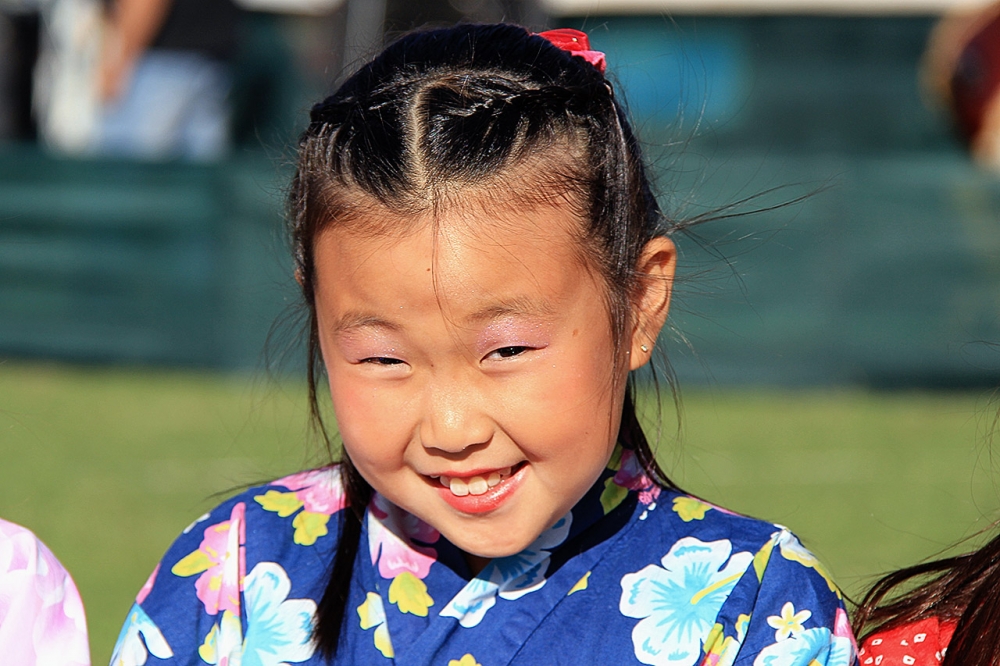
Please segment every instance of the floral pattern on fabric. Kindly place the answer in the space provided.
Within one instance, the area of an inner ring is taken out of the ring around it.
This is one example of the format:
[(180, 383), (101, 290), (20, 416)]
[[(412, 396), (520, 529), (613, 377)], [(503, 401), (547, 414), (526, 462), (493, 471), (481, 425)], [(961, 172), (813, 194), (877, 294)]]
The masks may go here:
[(641, 466), (633, 451), (624, 449), (619, 445), (615, 449), (607, 468), (616, 473), (605, 481), (601, 501), (605, 514), (609, 513), (624, 501), (630, 491), (637, 491), (640, 502), (644, 505), (654, 505), (650, 508), (655, 508), (655, 502), (662, 490), (652, 482)]
[(280, 565), (272, 562), (261, 562), (246, 576), (244, 593), (248, 630), (244, 641), (239, 614), (225, 609), (219, 621), (212, 627), (198, 651), (203, 662), (215, 666), (278, 666), (305, 661), (313, 655), (314, 647), (311, 638), (316, 605), (311, 599), (287, 599), (291, 586), (289, 578)]
[(386, 625), (386, 618), (382, 598), (377, 594), (369, 592), (363, 604), (356, 609), (360, 619), (360, 626), (363, 631), (375, 628), (373, 639), (375, 646), (383, 656), (390, 659), (394, 657), (394, 652)]
[(38, 540), (31, 531), (0, 519), (0, 659), (6, 664), (77, 666), (89, 666), (90, 660), (84, 609), (78, 591), (70, 576), (47, 547)]
[(112, 653), (111, 666), (143, 666), (147, 661), (150, 655), (163, 659), (174, 656), (162, 633), (139, 605), (135, 604), (130, 610), (126, 621), (120, 633)]
[(238, 615), (229, 610), (224, 610), (221, 619), (212, 627), (198, 651), (199, 656), (204, 662), (213, 666), (234, 666), (240, 663), (243, 647), (242, 626)]
[(953, 621), (944, 622), (932, 617), (873, 634), (865, 640), (859, 652), (861, 666), (936, 666), (943, 661), (957, 624)]
[(312, 599), (289, 599), (291, 582), (286, 572), (278, 563), (262, 562), (255, 566), (246, 579), (245, 603), (248, 629), (243, 647), (243, 655), (241, 666), (278, 666), (289, 663), (298, 663), (308, 660), (314, 652), (312, 637), (316, 604)]
[(789, 532), (783, 531), (780, 535), (778, 543), (782, 557), (789, 560), (797, 562), (805, 567), (813, 569), (825, 580), (831, 592), (834, 592), (840, 599), (843, 595), (829, 573), (819, 560), (809, 551), (805, 549), (796, 537)]
[(567, 515), (543, 533), (526, 549), (515, 555), (494, 559), (453, 598), (441, 612), (441, 616), (457, 618), (461, 626), (469, 628), (479, 625), (487, 613), (496, 603), (497, 597), (511, 601), (538, 590), (546, 583), (545, 575), (551, 555), (550, 551), (565, 541), (569, 533), (572, 521), (571, 515)]
[[(757, 661), (774, 666), (804, 662), (810, 666), (853, 666), (853, 649), (842, 600), (833, 593), (812, 556), (785, 530), (711, 506), (708, 510), (679, 492), (648, 487), (630, 455), (622, 450), (573, 509), (522, 552), (490, 562), (474, 577), (463, 552), (435, 530), (376, 493), (366, 512), (348, 594), (344, 627), (336, 656), (329, 662), (311, 642), (317, 604), (326, 592), (337, 544), (336, 522), (308, 548), (296, 539), (291, 519), (306, 510), (306, 502), (290, 513), (275, 510), (290, 492), (288, 479), (240, 493), (179, 537), (140, 592), (115, 652), (119, 664), (130, 666), (336, 666), (386, 663), (387, 659), (404, 665), (523, 666), (556, 662), (669, 664), (679, 666), (746, 666)], [(609, 510), (607, 484), (626, 490)]]
[(239, 596), (242, 588), (245, 569), (245, 504), (241, 502), (234, 506), (228, 520), (207, 527), (199, 547), (174, 565), (170, 571), (176, 576), (187, 577), (200, 574), (195, 584), (198, 598), (204, 605), (205, 610), (210, 616), (226, 610), (239, 614)]
[(293, 541), (297, 544), (307, 546), (314, 545), (319, 538), (328, 534), (328, 524), (330, 516), (346, 507), (346, 496), (341, 483), (339, 468), (330, 467), (294, 474), (275, 481), (272, 485), (283, 486), (292, 492), (283, 492), (272, 489), (253, 498), (266, 510), (275, 512), (284, 519), (296, 513), (292, 523), (294, 528)]
[(693, 497), (685, 496), (680, 496), (673, 499), (672, 509), (680, 518), (686, 522), (690, 522), (693, 520), (704, 520), (706, 512), (714, 507), (706, 502)]
[(621, 580), (620, 613), (640, 620), (631, 633), (636, 658), (642, 663), (657, 666), (676, 664), (694, 664), (702, 653), (702, 640), (713, 628), (715, 619), (730, 593), (754, 559), (749, 552), (732, 553), (732, 545), (727, 539), (706, 543), (692, 537), (685, 537), (676, 542), (661, 560), (661, 566), (650, 565), (635, 573), (626, 574)]
[(705, 639), (703, 648), (705, 653), (705, 657), (700, 666), (732, 666), (745, 638), (746, 629), (750, 619), (749, 615), (741, 614), (735, 625), (736, 635), (727, 635), (723, 624), (717, 622)]
[(763, 649), (754, 662), (754, 666), (848, 666), (856, 663), (854, 642), (845, 611), (839, 608), (833, 632), (828, 627), (815, 627), (807, 629), (802, 625), (813, 615), (810, 610), (802, 610), (796, 613), (792, 603), (788, 602), (782, 608), (781, 616), (772, 616), (768, 618), (768, 625), (777, 629), (775, 636), (775, 643)]
[(779, 642), (796, 635), (804, 631), (803, 623), (810, 619), (812, 614), (810, 610), (803, 610), (797, 613), (792, 603), (787, 601), (782, 607), (780, 616), (771, 616), (766, 619), (770, 626), (776, 629), (775, 636), (775, 641)]
[(431, 565), (437, 561), (437, 554), (433, 547), (419, 543), (432, 544), (441, 537), (436, 530), (417, 518), (394, 507), (380, 495), (376, 494), (369, 508), (369, 548), (372, 564), (377, 564), (380, 576), (392, 581), (389, 587), (389, 601), (397, 606), (401, 612), (426, 617), (434, 602), (422, 580), (428, 575)]

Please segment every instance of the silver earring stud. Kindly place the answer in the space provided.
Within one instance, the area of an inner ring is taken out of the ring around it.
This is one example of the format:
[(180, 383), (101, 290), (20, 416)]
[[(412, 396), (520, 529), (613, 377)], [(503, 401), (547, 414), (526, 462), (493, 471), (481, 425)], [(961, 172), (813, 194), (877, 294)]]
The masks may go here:
[(644, 353), (649, 351), (649, 348), (645, 345), (640, 345), (640, 348)]

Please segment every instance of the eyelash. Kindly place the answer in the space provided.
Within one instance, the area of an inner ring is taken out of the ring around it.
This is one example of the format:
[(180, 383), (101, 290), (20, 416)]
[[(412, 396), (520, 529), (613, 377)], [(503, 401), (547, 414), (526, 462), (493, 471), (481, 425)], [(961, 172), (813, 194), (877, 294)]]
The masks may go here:
[[(532, 349), (532, 347), (521, 345), (512, 345), (495, 349), (486, 356), (489, 358), (495, 356), (501, 359), (509, 359), (519, 356)], [(360, 363), (374, 365), (384, 367), (389, 367), (406, 363), (400, 359), (389, 357), (370, 357), (361, 359)]]
[(499, 348), (491, 352), (487, 357), (495, 355), (502, 359), (512, 358), (520, 355), (527, 351), (531, 350), (531, 347), (519, 345), (513, 345)]
[(361, 363), (363, 363), (381, 366), (390, 366), (399, 365), (404, 363), (402, 360), (390, 357), (369, 357), (361, 360)]

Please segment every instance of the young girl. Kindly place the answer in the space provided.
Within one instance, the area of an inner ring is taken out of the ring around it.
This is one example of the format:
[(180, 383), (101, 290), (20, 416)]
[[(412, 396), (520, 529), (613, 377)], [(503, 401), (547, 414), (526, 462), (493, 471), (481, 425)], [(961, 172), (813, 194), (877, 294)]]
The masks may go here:
[(840, 592), (817, 560), (786, 529), (731, 513), (680, 492), (660, 471), (635, 415), (629, 373), (648, 363), (670, 301), (676, 252), (647, 180), (636, 141), (604, 73), (604, 55), (590, 50), (585, 34), (566, 30), (535, 35), (512, 25), (465, 26), (406, 35), (312, 109), (290, 197), (296, 274), (310, 312), (311, 392), (316, 415), (316, 382), (324, 369), (344, 450), (340, 464), (297, 474), (234, 497), (188, 528), (170, 549), (131, 609), (112, 659), (118, 664), (435, 664), (455, 666), (518, 664), (855, 664), (855, 651)]
[[(956, 666), (970, 664), (993, 666), (1000, 664), (1000, 534), (980, 549), (969, 554), (927, 563), (892, 573), (880, 580), (865, 597), (855, 620), (856, 627), (867, 632), (861, 652), (861, 663), (883, 666)], [(891, 596), (908, 583), (923, 579), (922, 584), (897, 596)]]

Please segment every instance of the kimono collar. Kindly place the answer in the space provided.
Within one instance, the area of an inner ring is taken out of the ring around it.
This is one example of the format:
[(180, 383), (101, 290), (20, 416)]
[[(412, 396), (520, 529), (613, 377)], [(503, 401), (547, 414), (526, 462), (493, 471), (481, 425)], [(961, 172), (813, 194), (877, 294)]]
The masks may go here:
[[(420, 579), (426, 578), (432, 564), (438, 562), (447, 566), (467, 580), (471, 575), (460, 550), (444, 538), (435, 528), (376, 493), (368, 508), (368, 526), (369, 548), (372, 564), (377, 564), (380, 576), (390, 580), (406, 571)], [(549, 552), (560, 545), (573, 540), (610, 514), (634, 493), (644, 506), (656, 501), (661, 489), (653, 483), (643, 469), (634, 453), (618, 444), (606, 468), (597, 481), (572, 510), (539, 536), (524, 552), (500, 559), (533, 560), (539, 551)]]
[(367, 591), (357, 611), (363, 630), (373, 629), (374, 646), (398, 665), (429, 663), (428, 659), (446, 646), (475, 645), (478, 626), (488, 617), (491, 622), (504, 622), (515, 612), (519, 620), (502, 635), (508, 645), (494, 646), (495, 654), (515, 653), (535, 622), (539, 622), (563, 599), (577, 589), (585, 589), (590, 572), (632, 520), (645, 518), (645, 510), (654, 508), (660, 491), (643, 472), (633, 453), (618, 446), (600, 478), (569, 513), (556, 522), (520, 553), (493, 560), (473, 577), (462, 552), (434, 528), (376, 494), (368, 508), (362, 539), (367, 538), (369, 557), (361, 563), (363, 583)]

